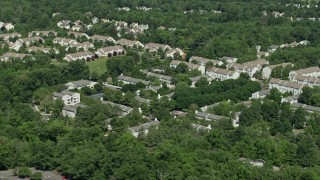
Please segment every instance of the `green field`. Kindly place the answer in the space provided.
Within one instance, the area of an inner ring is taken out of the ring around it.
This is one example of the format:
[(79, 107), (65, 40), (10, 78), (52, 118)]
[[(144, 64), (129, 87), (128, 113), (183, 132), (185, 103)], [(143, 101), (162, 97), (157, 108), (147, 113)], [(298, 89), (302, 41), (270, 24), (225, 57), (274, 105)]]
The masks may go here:
[(88, 62), (85, 63), (89, 66), (90, 72), (96, 72), (100, 75), (106, 72), (107, 70), (106, 66), (106, 62), (107, 58), (100, 58), (94, 61)]

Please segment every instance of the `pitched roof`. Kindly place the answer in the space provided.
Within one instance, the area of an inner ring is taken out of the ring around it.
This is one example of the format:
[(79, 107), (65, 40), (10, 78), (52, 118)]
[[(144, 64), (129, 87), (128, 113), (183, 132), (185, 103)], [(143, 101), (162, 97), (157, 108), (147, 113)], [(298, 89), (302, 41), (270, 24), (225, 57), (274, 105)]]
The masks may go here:
[(282, 63), (280, 64), (270, 65), (264, 68), (268, 68), (272, 70), (273, 69), (276, 67), (282, 66), (283, 67), (292, 66), (292, 63)]
[(148, 70), (142, 70), (140, 71), (148, 76), (154, 77), (160, 79), (161, 80), (162, 79), (167, 81), (171, 81), (172, 79), (172, 77), (166, 75), (158, 74), (151, 72), (146, 71)]
[(123, 46), (125, 45), (129, 46), (138, 45), (136, 44), (141, 44), (141, 42), (137, 41), (128, 40), (128, 39), (121, 38), (121, 39), (117, 41), (117, 43)]
[(200, 118), (207, 119), (210, 121), (213, 120), (219, 120), (227, 118), (227, 117), (217, 115), (204, 112), (196, 112), (196, 116)]
[(198, 124), (192, 124), (192, 127), (198, 131), (201, 130), (199, 131), (204, 131), (211, 130), (211, 128), (209, 128), (209, 127)]
[(135, 132), (140, 132), (142, 130), (146, 130), (151, 128), (151, 126), (156, 126), (160, 124), (160, 121), (152, 121), (138, 126), (130, 127), (129, 129)]
[(126, 113), (130, 113), (133, 109), (133, 108), (120, 104), (115, 103), (108, 101), (106, 101), (102, 100), (101, 103), (104, 104), (108, 104), (114, 106), (118, 106), (121, 110), (122, 111)]
[(207, 64), (209, 62), (213, 62), (213, 64), (220, 64), (218, 63), (222, 61), (210, 59), (197, 56), (192, 56), (189, 60), (189, 62), (196, 61), (199, 63)]
[(7, 58), (13, 58), (22, 59), (29, 55), (30, 54), (26, 54), (16, 53), (8, 52), (4, 54), (0, 57), (0, 59)]
[(71, 96), (75, 94), (77, 94), (77, 93), (66, 90), (61, 91), (60, 93), (56, 92), (53, 93), (53, 96), (56, 97), (62, 98), (63, 96), (67, 95)]
[(120, 80), (134, 83), (139, 83), (140, 82), (146, 85), (150, 84), (150, 82), (148, 81), (146, 81), (139, 79), (126, 76), (121, 75), (117, 77), (119, 81)]
[(120, 46), (110, 46), (102, 48), (101, 48), (96, 51), (102, 53), (100, 54), (105, 54), (111, 51), (124, 51), (124, 48)]
[(97, 35), (93, 35), (91, 38), (91, 39), (101, 41), (114, 41), (114, 39), (112, 37), (108, 36)]
[(168, 47), (170, 50), (171, 48), (171, 47), (167, 45), (163, 44), (153, 43), (149, 43), (145, 45), (145, 48), (151, 49), (155, 49), (160, 48), (164, 49)]
[(71, 84), (75, 86), (76, 87), (82, 87), (90, 85), (92, 83), (96, 83), (94, 81), (84, 80), (79, 80), (77, 81), (73, 81), (66, 84), (67, 86)]
[(294, 82), (284, 80), (273, 78), (269, 81), (269, 84), (277, 84), (281, 86), (288, 87), (296, 89), (301, 89), (307, 85), (305, 85)]
[(298, 103), (293, 102), (292, 104), (291, 102), (291, 106), (297, 108), (301, 107), (306, 110), (309, 111), (316, 112), (320, 112), (320, 107), (312, 106), (304, 104)]
[(228, 75), (231, 76), (235, 73), (237, 72), (229, 70), (213, 67), (209, 67), (207, 70), (207, 72), (214, 72), (218, 74)]
[(76, 113), (77, 109), (79, 108), (83, 108), (88, 107), (88, 106), (81, 104), (76, 104), (74, 105), (67, 105), (63, 107), (63, 110)]
[(87, 56), (91, 57), (95, 56), (92, 52), (88, 51), (83, 51), (85, 52), (79, 52), (70, 54), (66, 54), (65, 58), (63, 59), (66, 59), (70, 61), (75, 60), (73, 59), (78, 59), (84, 57), (89, 57)]

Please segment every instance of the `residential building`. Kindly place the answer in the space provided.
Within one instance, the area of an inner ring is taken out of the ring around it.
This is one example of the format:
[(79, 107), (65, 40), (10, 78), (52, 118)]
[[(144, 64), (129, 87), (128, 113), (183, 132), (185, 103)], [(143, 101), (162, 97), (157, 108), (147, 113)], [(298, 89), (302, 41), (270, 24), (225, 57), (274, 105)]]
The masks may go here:
[(92, 20), (92, 24), (97, 24), (99, 21), (100, 20), (96, 17), (94, 17), (90, 20)]
[(311, 77), (316, 78), (320, 77), (320, 67), (316, 66), (312, 67), (306, 68), (305, 69), (301, 69), (293, 71), (292, 70), (289, 74), (289, 77), (290, 81), (294, 81), (297, 74), (301, 74), (303, 76), (307, 76)]
[(231, 79), (238, 79), (240, 77), (240, 73), (235, 71), (228, 70), (214, 67), (211, 67), (207, 69), (206, 74), (207, 75), (213, 79), (217, 79), (221, 81)]
[(270, 45), (268, 48), (268, 52), (271, 53), (275, 52), (279, 47), (278, 45)]
[(133, 108), (120, 104), (115, 103), (108, 101), (101, 100), (101, 103), (104, 104), (108, 104), (114, 107), (118, 107), (120, 112), (121, 117), (122, 116), (125, 116), (132, 112), (133, 110)]
[(19, 39), (15, 42), (21, 44), (22, 46), (25, 42), (26, 46), (32, 45), (31, 44), (36, 42), (43, 43), (44, 41), (44, 39), (42, 37), (38, 36), (31, 36), (33, 37), (21, 38)]
[(168, 45), (162, 44), (153, 43), (149, 43), (145, 45), (145, 49), (149, 50), (151, 52), (156, 52), (159, 50), (157, 49), (162, 49), (164, 51), (171, 49), (172, 48)]
[(309, 41), (305, 40), (301, 41), (297, 44), (302, 45), (307, 45), (311, 44)]
[(200, 112), (196, 110), (195, 112), (196, 118), (201, 119), (203, 119), (207, 121), (217, 121), (225, 119), (229, 119), (226, 117), (217, 115), (204, 112)]
[(134, 98), (140, 103), (144, 103), (148, 105), (150, 104), (151, 100), (152, 99), (141, 98), (143, 97), (137, 96)]
[(219, 59), (221, 61), (225, 61), (227, 63), (236, 63), (238, 60), (238, 58), (233, 57), (229, 57), (225, 56)]
[(291, 102), (290, 105), (292, 108), (296, 109), (300, 107), (306, 110), (307, 111), (312, 113), (313, 112), (320, 113), (320, 107), (307, 105), (305, 104), (295, 102)]
[(117, 44), (118, 44), (122, 46), (125, 46), (129, 48), (138, 47), (142, 47), (143, 49), (144, 45), (139, 41), (134, 41), (126, 39), (123, 39), (123, 38), (119, 40), (118, 39)]
[(265, 98), (267, 94), (268, 95), (270, 93), (271, 89), (265, 89), (267, 90), (262, 90), (254, 93), (252, 94), (251, 99), (256, 99)]
[(191, 63), (190, 62), (186, 62), (177, 60), (173, 60), (172, 62), (171, 60), (170, 66), (171, 68), (175, 68), (181, 63), (183, 63), (187, 65), (190, 72), (192, 70), (197, 70), (201, 72), (202, 75), (206, 74), (205, 73), (205, 66)]
[(190, 78), (191, 82), (192, 82), (191, 87), (195, 87), (195, 84), (202, 78), (206, 78), (209, 83), (210, 84), (211, 84), (212, 78), (210, 76), (206, 75), (201, 75), (203, 76), (198, 76)]
[(293, 103), (293, 102), (297, 103), (298, 101), (298, 99), (300, 95), (299, 94), (295, 94), (297, 95), (294, 95), (282, 98), (281, 101), (281, 103)]
[(75, 118), (78, 110), (80, 109), (78, 108), (84, 108), (88, 107), (88, 106), (81, 104), (76, 104), (74, 105), (67, 105), (62, 108), (62, 115), (66, 117)]
[(109, 42), (116, 43), (116, 39), (115, 41), (112, 37), (109, 36), (95, 35), (90, 38), (94, 41), (96, 41)]
[(80, 93), (73, 92), (66, 90), (64, 90), (59, 93), (55, 92), (53, 94), (53, 100), (60, 99), (64, 102), (65, 105), (72, 105), (79, 104), (80, 102)]
[(14, 25), (11, 23), (6, 23), (0, 22), (0, 30), (2, 31), (6, 30), (7, 31), (13, 30), (14, 29)]
[(63, 59), (69, 62), (71, 61), (82, 60), (88, 61), (92, 60), (96, 58), (95, 54), (89, 51), (83, 51), (85, 52), (80, 52), (68, 54), (67, 53)]
[(258, 160), (253, 160), (249, 162), (250, 165), (256, 167), (263, 167), (265, 163), (265, 161), (260, 159), (256, 159)]
[(71, 44), (76, 44), (77, 42), (78, 41), (68, 38), (63, 38), (57, 37), (53, 39), (53, 43), (56, 44), (58, 44), (62, 46), (69, 46)]
[(305, 84), (311, 86), (320, 86), (320, 68), (316, 66), (315, 67), (305, 68), (307, 69), (302, 69), (294, 71), (291, 71), (289, 74), (289, 80), (295, 82), (302, 84)]
[(196, 131), (200, 132), (201, 131), (205, 131), (209, 132), (212, 128), (211, 129), (211, 125), (205, 126), (198, 124), (192, 124), (192, 126)]
[(237, 72), (241, 73), (245, 73), (247, 74), (252, 78), (255, 73), (261, 70), (263, 65), (269, 64), (269, 62), (264, 59), (257, 59), (259, 60), (251, 61), (242, 64), (236, 63), (231, 63), (227, 64), (227, 69), (233, 69)]
[(78, 25), (76, 24), (72, 26), (71, 29), (73, 31), (81, 31), (83, 29), (82, 25)]
[(284, 68), (288, 66), (293, 66), (293, 64), (289, 63), (281, 63), (283, 64), (279, 64), (267, 66), (262, 69), (262, 76), (265, 80), (266, 79), (270, 78), (270, 76), (272, 72), (273, 69), (280, 66)]
[(61, 20), (63, 21), (59, 21), (57, 24), (58, 27), (62, 29), (70, 29), (70, 25), (71, 21), (69, 20)]
[(4, 54), (0, 57), (0, 61), (5, 61), (5, 62), (10, 60), (19, 59), (20, 59), (20, 60), (25, 58), (26, 57), (30, 55), (28, 54), (24, 54), (16, 53), (8, 52)]
[(209, 59), (201, 57), (196, 56), (192, 56), (189, 60), (189, 62), (198, 64), (203, 65), (205, 66), (207, 63), (212, 62), (215, 67), (217, 65), (220, 66), (224, 64), (222, 61), (218, 60)]
[(257, 57), (258, 59), (262, 59), (268, 57), (270, 55), (269, 52), (259, 51), (257, 53)]
[(137, 138), (139, 135), (144, 134), (142, 135), (147, 135), (149, 131), (149, 130), (151, 127), (155, 127), (157, 129), (160, 123), (160, 121), (153, 121), (143, 124), (141, 124), (141, 125), (128, 128), (132, 135)]
[(48, 37), (51, 33), (53, 36), (57, 36), (57, 32), (53, 31), (33, 31), (28, 33), (28, 37), (37, 36), (41, 36)]
[(30, 52), (42, 52), (46, 54), (49, 54), (52, 49), (53, 48), (46, 48), (34, 46), (27, 48), (27, 51)]
[(13, 50), (14, 48), (17, 52), (23, 45), (29, 46), (34, 43), (38, 42), (39, 43), (43, 43), (44, 41), (45, 40), (41, 37), (39, 36), (35, 36), (33, 37), (21, 38), (17, 40), (14, 44)]
[(163, 74), (158, 74), (151, 72), (150, 72), (146, 70), (139, 70), (143, 73), (147, 75), (146, 76), (154, 77), (158, 79), (162, 82), (165, 82), (167, 85), (171, 84), (172, 78), (171, 76), (161, 75)]
[(12, 33), (0, 34), (0, 39), (2, 39), (6, 41), (10, 39), (10, 38), (14, 38), (18, 37), (19, 39), (21, 36), (21, 34), (16, 32), (14, 32)]
[(93, 89), (96, 84), (98, 84), (98, 83), (93, 81), (87, 80), (77, 80), (79, 81), (74, 81), (66, 83), (65, 86), (67, 86), (68, 90), (76, 89), (80, 89), (84, 87), (88, 87), (92, 89)]
[(124, 48), (120, 46), (111, 46), (107, 47), (101, 48), (96, 51), (96, 55), (100, 57), (109, 57), (121, 55), (124, 55), (126, 52)]
[(84, 42), (82, 43), (70, 44), (68, 48), (65, 50), (68, 50), (70, 48), (76, 48), (77, 52), (78, 51), (81, 49), (85, 50), (83, 51), (87, 51), (91, 48), (94, 48), (94, 45), (92, 43), (88, 42)]
[(302, 92), (302, 88), (308, 85), (299, 84), (295, 82), (292, 82), (284, 80), (272, 78), (269, 82), (269, 89), (276, 88), (282, 93), (291, 92), (289, 93), (297, 94), (301, 94)]
[(84, 37), (88, 39), (90, 39), (90, 38), (86, 33), (76, 32), (68, 32), (68, 36), (69, 36), (73, 35), (75, 38), (79, 38)]
[(170, 57), (174, 59), (176, 58), (176, 55), (182, 58), (183, 59), (187, 58), (186, 57), (186, 53), (184, 53), (180, 48), (176, 48), (174, 49), (170, 49), (165, 53), (166, 57)]
[(148, 85), (151, 83), (148, 81), (146, 81), (139, 79), (126, 76), (123, 76), (121, 73), (121, 75), (117, 77), (117, 79), (125, 84), (136, 84), (140, 82), (141, 83), (146, 84), (144, 85)]
[(149, 86), (144, 89), (147, 90), (153, 91), (157, 93), (159, 89), (160, 90), (162, 88), (162, 84), (159, 85), (161, 86)]

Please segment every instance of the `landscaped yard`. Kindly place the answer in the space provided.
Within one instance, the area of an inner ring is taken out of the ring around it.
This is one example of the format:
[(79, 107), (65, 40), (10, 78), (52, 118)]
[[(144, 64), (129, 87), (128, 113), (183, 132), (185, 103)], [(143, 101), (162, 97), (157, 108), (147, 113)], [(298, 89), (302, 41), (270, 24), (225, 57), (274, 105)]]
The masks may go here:
[(94, 61), (88, 62), (85, 63), (89, 66), (90, 72), (96, 72), (100, 75), (106, 72), (107, 70), (106, 66), (106, 62), (107, 58), (100, 58)]

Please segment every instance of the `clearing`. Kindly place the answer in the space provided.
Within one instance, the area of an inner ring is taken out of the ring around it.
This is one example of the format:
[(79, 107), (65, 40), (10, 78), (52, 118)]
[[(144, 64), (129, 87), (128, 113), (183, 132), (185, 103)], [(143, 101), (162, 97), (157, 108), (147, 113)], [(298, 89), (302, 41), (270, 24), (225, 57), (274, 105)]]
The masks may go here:
[(100, 75), (106, 72), (107, 70), (106, 66), (106, 62), (107, 58), (98, 58), (98, 59), (94, 61), (87, 62), (85, 63), (89, 66), (90, 72), (96, 72)]

